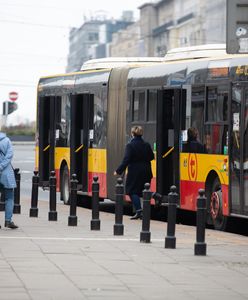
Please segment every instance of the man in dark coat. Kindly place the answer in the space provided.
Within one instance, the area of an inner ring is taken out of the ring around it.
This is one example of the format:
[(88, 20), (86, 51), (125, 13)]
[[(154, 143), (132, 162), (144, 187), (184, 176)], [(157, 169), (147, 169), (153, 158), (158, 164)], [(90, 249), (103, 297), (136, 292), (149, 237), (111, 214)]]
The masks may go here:
[(190, 153), (206, 153), (206, 149), (205, 149), (204, 145), (203, 145), (197, 140), (198, 136), (198, 131), (196, 128), (192, 127), (190, 127), (187, 132), (188, 138), (187, 142), (183, 146), (183, 152)]
[(128, 172), (126, 180), (126, 194), (130, 196), (133, 205), (134, 205), (136, 212), (134, 216), (130, 219), (142, 219), (142, 210), (140, 201), (140, 197), (142, 197), (142, 192), (144, 189), (144, 184), (150, 182), (153, 177), (151, 167), (151, 162), (154, 158), (154, 154), (151, 147), (149, 143), (145, 142), (142, 137), (143, 133), (143, 130), (141, 126), (135, 126), (131, 129), (132, 139), (126, 146), (125, 153), (122, 163), (119, 166), (114, 173), (114, 175), (121, 175), (128, 167)]

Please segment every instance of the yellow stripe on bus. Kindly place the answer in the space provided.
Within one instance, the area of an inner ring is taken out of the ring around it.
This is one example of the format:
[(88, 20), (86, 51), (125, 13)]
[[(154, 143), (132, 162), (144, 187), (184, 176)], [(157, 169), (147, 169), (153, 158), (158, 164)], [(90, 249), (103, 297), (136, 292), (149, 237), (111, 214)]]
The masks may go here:
[(82, 143), (82, 145), (78, 147), (75, 151), (75, 153), (79, 152), (80, 150), (81, 149), (82, 149), (84, 145)]
[(49, 145), (43, 149), (43, 153), (44, 152), (50, 148), (50, 145)]

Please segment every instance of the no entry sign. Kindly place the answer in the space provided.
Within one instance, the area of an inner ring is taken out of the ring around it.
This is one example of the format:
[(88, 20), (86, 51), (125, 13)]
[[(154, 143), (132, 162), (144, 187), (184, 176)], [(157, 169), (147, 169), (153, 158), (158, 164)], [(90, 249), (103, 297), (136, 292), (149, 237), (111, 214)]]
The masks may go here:
[(9, 93), (9, 99), (12, 101), (16, 101), (18, 97), (18, 93), (13, 91)]

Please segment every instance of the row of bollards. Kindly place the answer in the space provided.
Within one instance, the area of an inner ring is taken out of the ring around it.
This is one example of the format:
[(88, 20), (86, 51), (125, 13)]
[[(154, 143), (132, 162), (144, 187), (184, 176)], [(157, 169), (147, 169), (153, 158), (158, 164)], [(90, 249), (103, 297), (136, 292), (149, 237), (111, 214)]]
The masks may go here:
[[(194, 255), (206, 255), (205, 230), (206, 208), (206, 201), (205, 192), (202, 188), (197, 199), (196, 240), (194, 251)], [(171, 186), (170, 192), (168, 196), (167, 234), (165, 238), (165, 248), (176, 249), (176, 239), (175, 234), (177, 209), (179, 196), (176, 192), (176, 186)], [(143, 208), (142, 229), (140, 233), (140, 242), (147, 243), (151, 242), (150, 222), (151, 208), (151, 201), (152, 193), (150, 190), (150, 184), (146, 182), (143, 193)], [(116, 186), (115, 217), (115, 223), (113, 227), (113, 235), (124, 235), (123, 215), (124, 193), (123, 178), (118, 178)], [(92, 217), (90, 225), (91, 230), (100, 230), (99, 207), (99, 188), (98, 177), (94, 175), (92, 186)], [(68, 218), (68, 226), (77, 226), (77, 217), (76, 213), (77, 203), (77, 186), (78, 182), (75, 174), (73, 174), (70, 183), (70, 214)], [(48, 221), (57, 221), (56, 200), (56, 179), (55, 172), (51, 171), (49, 179), (50, 192), (49, 195), (49, 206)], [(30, 213), (30, 217), (38, 217), (38, 195), (39, 179), (38, 172), (35, 171), (32, 181), (32, 192)], [(20, 189), (16, 194), (20, 193)], [(16, 203), (17, 207), (20, 204)]]

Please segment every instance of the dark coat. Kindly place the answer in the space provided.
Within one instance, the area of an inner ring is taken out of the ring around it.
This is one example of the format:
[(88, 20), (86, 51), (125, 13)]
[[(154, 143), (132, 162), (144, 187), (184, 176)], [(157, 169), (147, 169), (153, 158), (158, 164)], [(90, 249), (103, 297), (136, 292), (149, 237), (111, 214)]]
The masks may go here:
[(144, 188), (144, 184), (150, 182), (153, 177), (151, 167), (151, 162), (154, 158), (154, 154), (149, 143), (145, 142), (141, 137), (135, 137), (126, 145), (125, 154), (123, 160), (119, 167), (117, 168), (116, 173), (120, 175), (124, 172), (128, 166), (128, 172), (126, 180), (126, 195), (138, 194), (141, 198)]
[(187, 141), (187, 143), (183, 145), (183, 152), (190, 153), (206, 153), (206, 149), (205, 148), (201, 143), (196, 140), (189, 140), (191, 141)]

